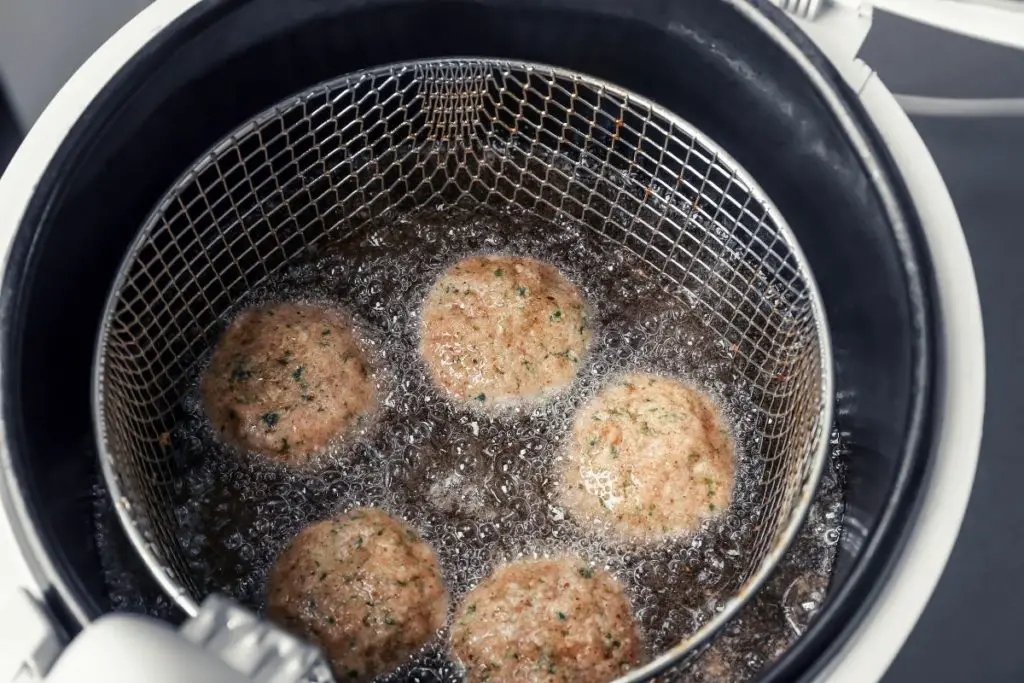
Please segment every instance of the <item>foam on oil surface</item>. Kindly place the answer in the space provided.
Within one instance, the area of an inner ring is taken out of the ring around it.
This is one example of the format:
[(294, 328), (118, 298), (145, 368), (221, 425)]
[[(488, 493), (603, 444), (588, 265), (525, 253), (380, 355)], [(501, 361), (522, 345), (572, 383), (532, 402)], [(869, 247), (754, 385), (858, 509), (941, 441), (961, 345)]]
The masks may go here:
[[(411, 522), (438, 553), (454, 603), (500, 562), (518, 557), (571, 552), (612, 571), (627, 587), (652, 656), (679, 641), (708, 620), (746, 570), (758, 515), (756, 419), (749, 386), (723, 341), (717, 340), (680, 293), (669, 297), (641, 260), (585, 229), (557, 226), (516, 211), (469, 210), (446, 208), (373, 224), (315, 254), (239, 307), (277, 298), (340, 305), (352, 315), (378, 368), (380, 414), (373, 427), (356, 443), (326, 455), (310, 470), (296, 471), (269, 464), (248, 464), (215, 441), (194, 385), (183, 406), (184, 417), (172, 440), (182, 462), (193, 463), (177, 486), (178, 539), (190, 558), (192, 577), (201, 593), (221, 591), (257, 609), (263, 608), (265, 579), (276, 555), (303, 526), (356, 506), (379, 506)], [(626, 551), (589, 533), (557, 506), (552, 464), (570, 430), (573, 412), (617, 373), (638, 370), (680, 376), (710, 393), (722, 410), (737, 448), (737, 481), (732, 506), (724, 516), (706, 521), (697, 536)], [(419, 307), (435, 279), (459, 258), (482, 252), (528, 255), (554, 264), (580, 289), (593, 312), (594, 339), (571, 390), (541, 406), (491, 417), (450, 404), (431, 384), (418, 354)], [(802, 563), (781, 597), (784, 632), (789, 634), (827, 583), (841, 516), (841, 487), (828, 499), (818, 500), (809, 523), (827, 526), (801, 538), (815, 560)], [(395, 676), (415, 680), (458, 678), (439, 641)], [(776, 652), (752, 649), (740, 638), (735, 648), (755, 653), (739, 659), (710, 650), (686, 675), (700, 677), (702, 662), (715, 655), (733, 668), (753, 672)], [(743, 633), (735, 624), (719, 641)]]

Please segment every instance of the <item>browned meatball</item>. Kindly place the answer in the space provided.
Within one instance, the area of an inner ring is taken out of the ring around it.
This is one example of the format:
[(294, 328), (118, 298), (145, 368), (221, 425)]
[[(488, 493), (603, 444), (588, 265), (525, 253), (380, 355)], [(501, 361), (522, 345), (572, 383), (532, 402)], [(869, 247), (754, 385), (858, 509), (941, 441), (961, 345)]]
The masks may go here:
[(268, 616), (292, 632), (315, 643), (326, 654), (339, 681), (367, 681), (402, 664), (431, 639), (443, 625), (447, 611), (447, 594), (435, 553), (408, 525), (377, 509), (358, 508), (336, 518), (314, 524), (303, 530), (277, 559), (268, 584)]
[(625, 540), (651, 540), (695, 531), (702, 519), (722, 512), (730, 503), (734, 477), (734, 455), (728, 434), (711, 400), (702, 393), (674, 379), (645, 374), (631, 374), (616, 379), (578, 412), (567, 451), (561, 465), (562, 500), (572, 513)]
[(460, 606), (451, 636), (453, 654), (466, 669), (468, 681), (601, 683), (615, 679), (639, 663), (641, 656), (641, 645), (629, 603), (619, 583), (608, 572), (592, 568), (577, 559), (566, 558), (517, 562), (502, 567), (471, 590)]
[(242, 449), (260, 452), (277, 461), (293, 465), (300, 465), (331, 442), (365, 424), (375, 402), (375, 390), (368, 363), (347, 319), (341, 313), (305, 304), (282, 303), (245, 310), (227, 327), (202, 378), (201, 389), (207, 413), (222, 439)]
[(551, 265), (526, 257), (483, 255), (464, 259), (445, 272), (432, 288), (422, 309), (421, 352), (434, 383), (451, 397), (481, 410), (493, 410), (524, 401), (539, 401), (559, 391), (572, 381), (592, 337), (581, 293)]

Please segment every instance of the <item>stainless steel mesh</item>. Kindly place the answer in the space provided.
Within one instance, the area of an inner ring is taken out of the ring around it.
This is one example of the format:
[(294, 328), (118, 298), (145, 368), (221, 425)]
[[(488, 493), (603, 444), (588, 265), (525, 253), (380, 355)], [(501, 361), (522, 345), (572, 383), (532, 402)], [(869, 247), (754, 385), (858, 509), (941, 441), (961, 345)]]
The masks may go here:
[(812, 496), (824, 458), (831, 411), (831, 366), (825, 320), (810, 272), (781, 217), (747, 174), (712, 142), (677, 117), (640, 97), (584, 75), (536, 65), (462, 59), (394, 65), (344, 77), (289, 99), (253, 118), (217, 145), (168, 191), (127, 255), (108, 304), (97, 363), (96, 410), (104, 472), (125, 526), (143, 557), (170, 595), (190, 614), (203, 598), (174, 534), (175, 520), (168, 492), (178, 470), (163, 444), (195, 361), (205, 348), (215, 324), (233, 303), (315, 245), (358, 229), (370, 217), (439, 203), (504, 201), (591, 229), (643, 259), (655, 275), (681, 286), (704, 311), (709, 328), (734, 350), (755, 386), (753, 400), (759, 411), (758, 457), (763, 461), (763, 512), (744, 583), (708, 625), (665, 657), (679, 657), (729, 618), (769, 573), (795, 533)]

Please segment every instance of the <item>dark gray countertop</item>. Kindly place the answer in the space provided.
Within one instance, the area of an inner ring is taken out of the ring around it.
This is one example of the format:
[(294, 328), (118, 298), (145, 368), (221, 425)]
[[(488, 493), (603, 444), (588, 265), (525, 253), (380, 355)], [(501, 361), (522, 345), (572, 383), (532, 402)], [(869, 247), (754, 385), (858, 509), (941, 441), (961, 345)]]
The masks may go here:
[[(1024, 630), (1024, 546), (1017, 540), (1024, 525), (1024, 458), (1020, 447), (1024, 430), (1024, 322), (1024, 225), (1018, 204), (1024, 196), (1024, 119), (918, 119), (914, 120), (938, 164), (954, 199), (971, 251), (982, 301), (987, 354), (987, 399), (985, 428), (979, 468), (967, 514), (952, 556), (933, 597), (912, 634), (884, 679), (885, 683), (959, 683), (973, 681), (996, 683), (1024, 681), (1024, 652), (1019, 639)], [(899, 21), (879, 18), (863, 54), (894, 91), (913, 94), (968, 97), (1024, 97), (1024, 53), (991, 47)]]
[(17, 147), (20, 137), (19, 133), (15, 127), (15, 122), (11, 111), (5, 98), (1, 86), (0, 89), (0, 174), (3, 171)]
[(1024, 630), (1024, 548), (1018, 540), (1024, 525), (1024, 459), (1020, 446), (1024, 429), (1024, 285), (1024, 228), (1017, 204), (1024, 192), (1024, 120), (958, 121), (934, 120), (916, 121), (945, 178), (962, 221), (973, 260), (982, 303), (986, 337), (987, 377), (986, 417), (980, 463), (966, 518), (949, 564), (918, 625), (885, 678), (886, 683), (929, 681), (935, 683), (977, 681), (992, 683), (1024, 681), (1024, 652), (1019, 639)]

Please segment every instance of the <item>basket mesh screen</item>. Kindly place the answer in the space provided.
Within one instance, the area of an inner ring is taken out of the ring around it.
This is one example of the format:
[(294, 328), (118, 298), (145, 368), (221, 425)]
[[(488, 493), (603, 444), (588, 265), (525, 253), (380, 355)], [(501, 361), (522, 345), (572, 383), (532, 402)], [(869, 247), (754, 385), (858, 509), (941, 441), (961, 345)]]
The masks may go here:
[(764, 507), (745, 580), (729, 605), (737, 607), (763, 578), (796, 529), (809, 500), (825, 450), (825, 421), (830, 409), (827, 341), (811, 278), (786, 227), (742, 170), (689, 126), (644, 99), (581, 75), (544, 67), (479, 60), (443, 60), (386, 67), (336, 80), (283, 102), (249, 121), (207, 154), (164, 196), (124, 262), (104, 323), (97, 386), (101, 451), (112, 492), (135, 543), (163, 584), (188, 612), (202, 600), (174, 532), (175, 519), (168, 492), (179, 469), (162, 444), (197, 358), (207, 349), (219, 318), (239, 299), (318, 243), (355, 231), (371, 217), (447, 202), (504, 202), (593, 230), (644, 260), (654, 275), (680, 286), (705, 313), (710, 329), (734, 350), (755, 388)]

